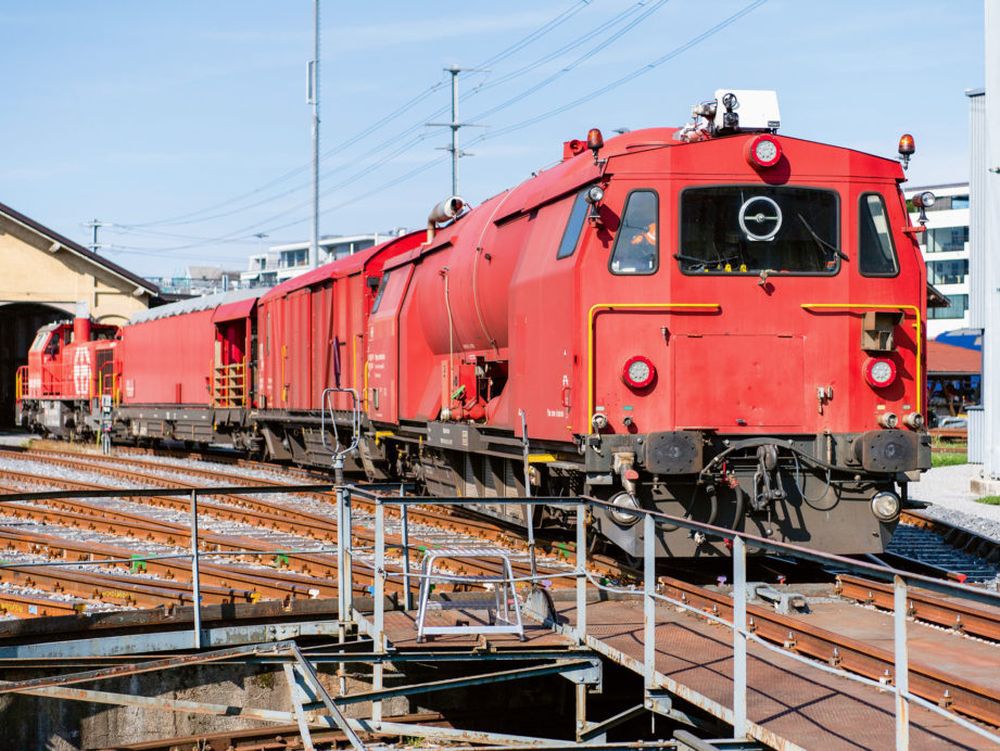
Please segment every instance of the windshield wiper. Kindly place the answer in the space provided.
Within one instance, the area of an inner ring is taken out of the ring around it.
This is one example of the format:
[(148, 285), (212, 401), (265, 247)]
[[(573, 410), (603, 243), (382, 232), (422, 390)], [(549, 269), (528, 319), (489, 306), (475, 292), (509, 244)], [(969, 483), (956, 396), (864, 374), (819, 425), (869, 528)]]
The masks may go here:
[(837, 247), (821, 238), (813, 229), (801, 214), (796, 214), (805, 228), (821, 249), (825, 249), (830, 251), (842, 260), (849, 260), (849, 257)]
[(672, 256), (677, 260), (687, 262), (693, 268), (704, 268), (714, 266), (719, 267), (739, 260), (739, 255), (729, 256), (720, 256), (715, 259), (710, 259), (698, 258), (680, 253), (676, 253)]
[(698, 258), (680, 253), (675, 253), (674, 258), (681, 261), (686, 261), (694, 265), (704, 266), (709, 262), (705, 259)]

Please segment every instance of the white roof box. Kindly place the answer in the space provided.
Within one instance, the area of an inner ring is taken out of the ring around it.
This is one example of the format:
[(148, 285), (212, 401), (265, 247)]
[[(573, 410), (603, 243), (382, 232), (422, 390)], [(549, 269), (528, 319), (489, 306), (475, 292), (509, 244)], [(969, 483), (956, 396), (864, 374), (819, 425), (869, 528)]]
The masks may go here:
[[(713, 124), (719, 131), (774, 131), (780, 127), (780, 113), (776, 91), (767, 90), (719, 89), (715, 93), (717, 107)], [(734, 121), (733, 115), (738, 116)]]

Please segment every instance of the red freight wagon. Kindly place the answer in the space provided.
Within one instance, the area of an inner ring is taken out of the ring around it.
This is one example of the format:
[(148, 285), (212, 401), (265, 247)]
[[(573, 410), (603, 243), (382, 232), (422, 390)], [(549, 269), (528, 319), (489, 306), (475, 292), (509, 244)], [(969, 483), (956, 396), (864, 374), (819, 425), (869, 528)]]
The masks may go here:
[(253, 313), (259, 290), (242, 290), (187, 300), (137, 313), (124, 329), (122, 345), (128, 362), (123, 376), (122, 403), (118, 415), (130, 435), (140, 438), (182, 440), (207, 443), (219, 440), (219, 434), (231, 434), (245, 424), (251, 396)]
[[(326, 265), (276, 286), (260, 298), (257, 311), (256, 428), (271, 457), (329, 466), (330, 456), (320, 432), (320, 412), (325, 406), (340, 414), (340, 420), (354, 407), (351, 395), (343, 392), (329, 393), (324, 406), (322, 397), (326, 389), (354, 390), (363, 403), (366, 379), (365, 357), (368, 315), (377, 294), (377, 287), (385, 261), (418, 245), (422, 236), (410, 234)], [(329, 435), (325, 443), (332, 446)]]

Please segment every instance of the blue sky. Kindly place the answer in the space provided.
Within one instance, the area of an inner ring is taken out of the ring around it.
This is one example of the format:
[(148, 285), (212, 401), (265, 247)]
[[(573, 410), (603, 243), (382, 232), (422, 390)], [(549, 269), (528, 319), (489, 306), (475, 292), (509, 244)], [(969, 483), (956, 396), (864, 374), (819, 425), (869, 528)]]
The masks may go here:
[[(913, 185), (967, 179), (968, 119), (964, 89), (982, 86), (982, 3), (977, 0), (844, 0), (834, 3), (799, 0), (642, 0), (570, 0), (445, 3), (388, 1), (351, 3), (322, 0), (323, 234), (341, 234), (421, 226), (430, 207), (451, 190), (445, 131), (421, 124), (447, 119), (447, 65), (475, 66), (492, 59), (486, 72), (463, 74), (463, 119), (490, 126), (462, 131), (473, 157), (462, 160), (462, 194), (475, 204), (560, 158), (562, 140), (585, 135), (587, 129), (683, 124), (693, 104), (720, 88), (770, 88), (779, 91), (783, 133), (892, 156), (900, 132), (913, 132), (918, 149), (909, 174)], [(307, 0), (91, 0), (0, 4), (0, 144), (0, 200), (77, 240), (88, 241), (84, 222), (94, 217), (117, 225), (102, 231), (108, 257), (143, 274), (172, 275), (191, 263), (219, 263), (239, 269), (260, 245), (308, 238), (310, 110), (305, 103), (305, 62), (311, 55), (312, 3)], [(668, 61), (598, 96), (589, 94), (673, 52)], [(749, 12), (686, 50), (684, 45), (748, 7)], [(376, 129), (369, 127), (409, 102), (410, 107)], [(515, 130), (508, 128), (549, 112), (554, 114)]]

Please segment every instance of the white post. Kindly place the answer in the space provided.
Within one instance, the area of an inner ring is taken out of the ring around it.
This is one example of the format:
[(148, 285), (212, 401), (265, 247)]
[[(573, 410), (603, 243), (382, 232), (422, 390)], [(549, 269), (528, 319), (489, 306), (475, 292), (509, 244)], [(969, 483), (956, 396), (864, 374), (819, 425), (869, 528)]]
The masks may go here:
[(198, 524), (197, 489), (191, 489), (191, 542), (193, 601), (193, 611), (194, 649), (200, 650), (202, 646), (201, 605), (199, 559)]
[(734, 535), (732, 552), (733, 560), (733, 645), (734, 657), (733, 680), (733, 737), (737, 739), (745, 738), (747, 731), (747, 658), (746, 627), (746, 563), (745, 544), (741, 537)]
[[(385, 581), (385, 505), (380, 501), (376, 500), (375, 519), (375, 542), (374, 605), (374, 648), (377, 653), (385, 653), (384, 613)], [(373, 667), (373, 691), (383, 688), (384, 667), (382, 662), (378, 660)], [(374, 701), (372, 707), (372, 721), (379, 724), (382, 720), (382, 701)]]
[(908, 693), (908, 660), (906, 620), (907, 616), (907, 588), (905, 582), (897, 575), (894, 580), (894, 680), (896, 691), (896, 751), (906, 751), (909, 747), (909, 703), (906, 697)]
[(319, 251), (319, 159), (320, 137), (320, 0), (314, 0), (314, 54), (309, 69), (309, 103), (312, 107), (312, 162), (313, 202), (311, 237), (309, 256), (309, 268), (314, 268), (318, 267)]
[(652, 514), (646, 513), (643, 517), (643, 543), (644, 565), (643, 583), (644, 591), (644, 684), (647, 692), (656, 688), (655, 671), (655, 660), (656, 656), (655, 635), (656, 624), (655, 619), (656, 566), (655, 545), (655, 520)]
[(578, 502), (576, 513), (576, 612), (577, 619), (576, 632), (578, 643), (585, 644), (587, 620), (586, 613), (587, 590), (586, 567), (586, 504)]

